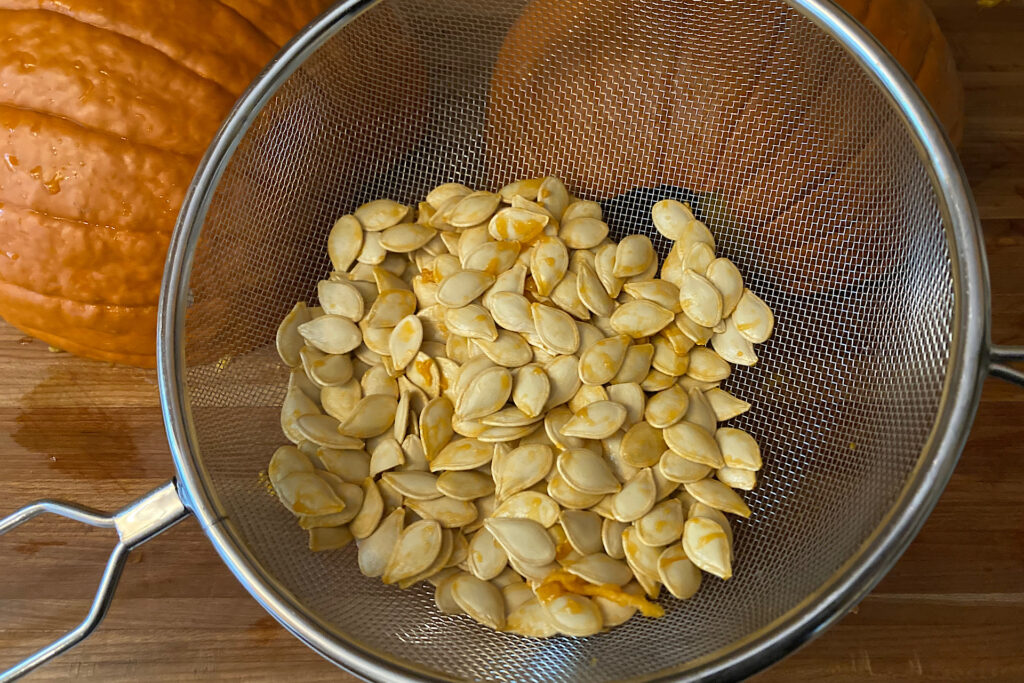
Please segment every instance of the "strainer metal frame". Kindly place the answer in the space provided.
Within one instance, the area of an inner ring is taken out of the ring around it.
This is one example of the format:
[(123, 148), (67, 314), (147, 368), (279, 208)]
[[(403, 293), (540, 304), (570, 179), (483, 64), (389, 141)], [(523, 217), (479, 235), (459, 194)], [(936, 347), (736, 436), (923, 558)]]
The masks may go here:
[[(671, 671), (654, 680), (732, 679), (750, 675), (790, 653), (843, 616), (874, 587), (905, 550), (933, 508), (952, 473), (973, 421), (986, 372), (1024, 386), (1024, 374), (1002, 363), (1024, 360), (1024, 348), (992, 347), (989, 340), (990, 312), (988, 280), (980, 223), (962, 170), (951, 144), (932, 111), (908, 76), (871, 34), (829, 0), (786, 0), (787, 4), (841, 43), (899, 111), (933, 183), (950, 246), (955, 298), (949, 366), (941, 406), (924, 451), (932, 456), (919, 459), (895, 505), (858, 552), (813, 594), (791, 610), (757, 632), (695, 662), (686, 662), (687, 672)], [(262, 570), (230, 520), (221, 515), (217, 495), (200, 461), (184, 375), (184, 318), (189, 299), (188, 287), (195, 247), (218, 182), (236, 148), (268, 100), (305, 59), (352, 20), (381, 0), (349, 0), (324, 13), (284, 47), (237, 103), (208, 150), (189, 188), (169, 250), (161, 294), (157, 341), (158, 379), (165, 426), (178, 477), (112, 516), (52, 501), (38, 501), (0, 520), (0, 534), (43, 512), (59, 513), (85, 523), (116, 528), (120, 536), (88, 617), (73, 631), (0, 675), (0, 681), (13, 680), (73, 646), (96, 627), (108, 607), (127, 551), (193, 513), (224, 562), (251, 595), (290, 632), (328, 660), (360, 676), (379, 680), (412, 681), (425, 678), (396, 660), (380, 658), (343, 639), (326, 624), (308, 613), (286, 588)]]

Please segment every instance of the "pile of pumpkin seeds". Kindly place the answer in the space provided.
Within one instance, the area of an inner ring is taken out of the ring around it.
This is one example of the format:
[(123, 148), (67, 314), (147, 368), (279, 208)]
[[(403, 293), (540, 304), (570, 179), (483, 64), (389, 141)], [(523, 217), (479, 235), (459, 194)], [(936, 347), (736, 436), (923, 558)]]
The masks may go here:
[(674, 245), (661, 264), (650, 238), (636, 233), (614, 243), (598, 203), (573, 198), (558, 178), (520, 180), (492, 193), (449, 182), (436, 188), (415, 208), (387, 199), (372, 201), (334, 223), (326, 247), (334, 269), (318, 286), (319, 306), (296, 305), (279, 326), (276, 348), (292, 374), (281, 414), (282, 430), (292, 444), (274, 452), (267, 475), (280, 501), (308, 532), (311, 550), (339, 549), (356, 538), (361, 573), (404, 588), (429, 580), (441, 612), (468, 615), (491, 628), (529, 636), (586, 636), (622, 623), (637, 613), (660, 617), (661, 586), (678, 599), (694, 596), (705, 572), (725, 580), (732, 575), (732, 533), (726, 513), (746, 517), (751, 513), (738, 491), (753, 489), (761, 464), (760, 447), (747, 432), (720, 424), (748, 410), (750, 405), (719, 387), (735, 366), (756, 363), (754, 344), (768, 340), (775, 322), (769, 307), (748, 288), (734, 263), (716, 255), (713, 235), (685, 204), (665, 199), (652, 207), (653, 224)]

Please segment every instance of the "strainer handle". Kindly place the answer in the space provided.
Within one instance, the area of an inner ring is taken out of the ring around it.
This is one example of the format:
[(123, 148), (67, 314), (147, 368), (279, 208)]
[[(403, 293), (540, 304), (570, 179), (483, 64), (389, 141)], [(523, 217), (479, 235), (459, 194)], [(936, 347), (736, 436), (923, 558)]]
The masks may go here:
[(1024, 386), (1024, 372), (1011, 367), (1005, 364), (1012, 362), (1024, 362), (1024, 346), (992, 346), (990, 350), (990, 365), (989, 370), (990, 374), (1020, 386)]
[(77, 505), (46, 499), (35, 501), (0, 520), (0, 535), (44, 513), (56, 514), (91, 526), (116, 529), (119, 539), (107, 561), (104, 571), (88, 614), (79, 625), (61, 637), (0, 674), (0, 682), (5, 683), (20, 677), (79, 643), (93, 631), (106, 614), (128, 554), (131, 550), (182, 520), (189, 514), (177, 492), (174, 481), (170, 481), (140, 498), (113, 514), (105, 514)]

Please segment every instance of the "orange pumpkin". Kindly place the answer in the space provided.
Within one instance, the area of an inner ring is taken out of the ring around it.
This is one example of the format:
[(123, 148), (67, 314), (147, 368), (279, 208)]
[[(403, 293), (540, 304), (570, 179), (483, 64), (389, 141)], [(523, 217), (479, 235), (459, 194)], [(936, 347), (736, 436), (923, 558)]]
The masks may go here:
[[(699, 194), (717, 194), (731, 217), (751, 230), (755, 244), (787, 266), (788, 286), (803, 292), (839, 286), (870, 271), (879, 264), (851, 264), (832, 256), (841, 245), (874, 228), (886, 217), (876, 214), (833, 235), (814, 222), (813, 208), (872, 186), (871, 168), (881, 153), (878, 140), (849, 134), (839, 122), (856, 109), (867, 123), (886, 112), (865, 104), (865, 93), (850, 87), (856, 65), (833, 61), (823, 64), (828, 38), (805, 24), (793, 24), (779, 40), (780, 20), (777, 3), (734, 3), (721, 0), (689, 0), (672, 13), (615, 0), (605, 3), (609, 21), (597, 23), (584, 0), (532, 0), (508, 34), (496, 61), (489, 97), (489, 160), (498, 184), (515, 175), (555, 174), (587, 198), (608, 198), (638, 186), (674, 185)], [(956, 143), (963, 129), (963, 92), (949, 48), (924, 0), (838, 0), (841, 5), (873, 32), (915, 81)], [(641, 42), (637, 35), (662, 35), (664, 40)], [(790, 92), (779, 97), (780, 83)]]
[(16, 327), (62, 349), (93, 358), (144, 366), (154, 366), (155, 321), (165, 253), (182, 198), (202, 154), (233, 102), (285, 41), (327, 6), (332, 0), (177, 0), (153, 3), (144, 0), (0, 0), (0, 138), (3, 155), (0, 179), (0, 315)]

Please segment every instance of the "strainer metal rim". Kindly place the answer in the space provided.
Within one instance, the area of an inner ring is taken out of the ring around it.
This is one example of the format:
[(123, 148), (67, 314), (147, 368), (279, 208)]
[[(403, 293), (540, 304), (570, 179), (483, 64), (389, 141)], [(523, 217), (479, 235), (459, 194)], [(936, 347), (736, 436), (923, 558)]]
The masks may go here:
[[(879, 43), (848, 14), (827, 0), (784, 0), (844, 46), (900, 112), (938, 193), (938, 202), (949, 240), (955, 296), (951, 349), (943, 399), (928, 442), (895, 505), (856, 554), (810, 597), (755, 634), (694, 662), (685, 662), (657, 680), (732, 679), (752, 674), (785, 656), (838, 620), (876, 585), (909, 545), (937, 501), (955, 467), (977, 409), (988, 360), (989, 340), (989, 288), (978, 216), (961, 167), (947, 136), (911, 79)], [(263, 571), (230, 520), (224, 514), (200, 459), (184, 376), (183, 334), (193, 253), (219, 179), (233, 153), (266, 102), (304, 60), (355, 17), (381, 0), (348, 0), (328, 10), (287, 44), (241, 97), (205, 154), (185, 198), (168, 254), (161, 294), (157, 339), (158, 382), (166, 431), (178, 475), (179, 494), (196, 516), (219, 555), (250, 594), (289, 631), (327, 659), (365, 678), (410, 681), (426, 678), (396, 660), (369, 653), (308, 613), (288, 590)]]

